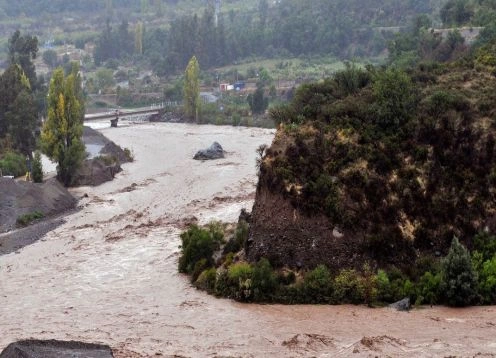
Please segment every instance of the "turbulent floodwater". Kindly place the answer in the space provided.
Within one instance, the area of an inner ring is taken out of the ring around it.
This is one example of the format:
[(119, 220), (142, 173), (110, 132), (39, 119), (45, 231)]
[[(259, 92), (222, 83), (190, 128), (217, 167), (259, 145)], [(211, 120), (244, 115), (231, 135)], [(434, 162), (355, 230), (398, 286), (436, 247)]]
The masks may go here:
[[(202, 223), (214, 219), (235, 221), (242, 207), (252, 208), (255, 187), (255, 150), (261, 144), (270, 144), (274, 131), (258, 129), (170, 124), (144, 124), (100, 130), (113, 141), (133, 151), (136, 161), (124, 166), (124, 170), (114, 181), (95, 188), (79, 188), (73, 192), (77, 197), (89, 196), (80, 200), (81, 210), (67, 218), (67, 223), (46, 235), (44, 239), (15, 253), (0, 257), (0, 350), (12, 341), (24, 338), (78, 340), (110, 344), (118, 357), (154, 356), (219, 357), (274, 357), (397, 356), (403, 357), (496, 355), (496, 307), (482, 307), (457, 310), (442, 307), (424, 308), (405, 313), (384, 309), (370, 309), (359, 306), (309, 306), (245, 305), (209, 296), (191, 287), (187, 278), (177, 273), (179, 229), (182, 220), (194, 214)], [(191, 159), (196, 150), (209, 146), (215, 140), (222, 144), (228, 153), (226, 159), (210, 162), (196, 162)]]

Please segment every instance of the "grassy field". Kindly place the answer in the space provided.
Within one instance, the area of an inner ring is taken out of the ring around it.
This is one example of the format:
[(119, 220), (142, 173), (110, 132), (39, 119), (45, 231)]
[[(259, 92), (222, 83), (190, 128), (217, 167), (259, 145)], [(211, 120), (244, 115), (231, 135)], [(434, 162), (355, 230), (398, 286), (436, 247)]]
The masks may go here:
[[(240, 76), (246, 78), (254, 73), (258, 73), (263, 67), (274, 80), (292, 80), (305, 79), (316, 80), (328, 77), (337, 71), (342, 70), (345, 66), (345, 62), (332, 57), (313, 57), (307, 58), (299, 57), (297, 58), (261, 59), (250, 59), (242, 63), (222, 67), (215, 70), (220, 76), (221, 81), (223, 80), (227, 82), (236, 80), (236, 76)], [(367, 60), (357, 59), (353, 62), (359, 66), (364, 66), (369, 63), (374, 64), (379, 64), (383, 62), (384, 58), (376, 58)]]

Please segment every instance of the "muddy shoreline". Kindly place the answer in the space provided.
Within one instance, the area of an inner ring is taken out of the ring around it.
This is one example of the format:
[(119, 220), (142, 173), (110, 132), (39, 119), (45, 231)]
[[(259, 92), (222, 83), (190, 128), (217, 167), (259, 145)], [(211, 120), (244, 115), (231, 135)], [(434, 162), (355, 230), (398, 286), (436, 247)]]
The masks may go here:
[(19, 228), (5, 233), (0, 234), (0, 256), (16, 252), (27, 246), (32, 244), (43, 238), (46, 234), (56, 229), (67, 222), (66, 217), (77, 212), (78, 208), (74, 208), (50, 217), (44, 218), (29, 225), (23, 228)]
[[(80, 210), (67, 216), (66, 222), (36, 242), (16, 252), (0, 256), (0, 350), (13, 341), (32, 338), (82, 341), (110, 345), (116, 357), (182, 356), (187, 357), (361, 357), (380, 356), (411, 357), (496, 355), (496, 307), (476, 307), (461, 309), (438, 307), (417, 309), (407, 313), (386, 309), (370, 309), (360, 306), (296, 306), (243, 304), (213, 297), (192, 287), (186, 277), (177, 273), (181, 223), (195, 215), (201, 224), (213, 219), (234, 222), (243, 207), (252, 208), (256, 182), (255, 151), (260, 144), (270, 144), (275, 131), (259, 129), (153, 123), (112, 129), (101, 129), (102, 133), (121, 146), (129, 147), (135, 154), (135, 162), (123, 165), (124, 170), (112, 181), (93, 188), (86, 187), (70, 190), (78, 197), (89, 194), (79, 201)], [(192, 159), (196, 151), (211, 144), (216, 139), (228, 153), (225, 159), (209, 162), (197, 162)]]

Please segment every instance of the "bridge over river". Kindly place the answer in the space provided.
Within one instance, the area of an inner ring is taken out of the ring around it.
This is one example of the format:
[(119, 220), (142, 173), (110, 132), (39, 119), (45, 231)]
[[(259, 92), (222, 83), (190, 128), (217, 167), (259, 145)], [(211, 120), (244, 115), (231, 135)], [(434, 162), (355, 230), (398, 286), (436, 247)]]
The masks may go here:
[(86, 121), (108, 119), (118, 119), (136, 116), (140, 116), (158, 114), (163, 108), (177, 106), (176, 103), (165, 103), (145, 107), (130, 109), (119, 109), (108, 111), (96, 113), (86, 114), (84, 120)]

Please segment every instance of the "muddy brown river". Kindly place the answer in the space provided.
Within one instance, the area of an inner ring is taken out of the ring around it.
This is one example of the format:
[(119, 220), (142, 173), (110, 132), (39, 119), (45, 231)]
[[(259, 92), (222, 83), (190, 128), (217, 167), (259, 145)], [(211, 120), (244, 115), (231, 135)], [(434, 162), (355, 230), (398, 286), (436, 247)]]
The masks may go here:
[[(75, 340), (109, 344), (117, 357), (167, 356), (178, 357), (349, 357), (390, 356), (394, 357), (481, 356), (496, 356), (496, 307), (482, 307), (460, 309), (423, 307), (406, 313), (386, 309), (371, 309), (360, 306), (294, 306), (241, 304), (228, 300), (215, 298), (193, 288), (187, 278), (177, 273), (179, 229), (182, 220), (193, 215), (204, 223), (213, 219), (235, 221), (242, 207), (252, 207), (256, 182), (255, 151), (260, 144), (270, 144), (274, 134), (273, 130), (176, 124), (142, 124), (100, 129), (104, 134), (117, 143), (132, 150), (136, 161), (126, 165), (114, 181), (95, 188), (79, 188), (73, 191), (80, 200), (81, 210), (67, 217), (67, 223), (46, 235), (43, 239), (17, 252), (0, 257), (0, 351), (12, 341), (25, 338)], [(208, 146), (216, 139), (228, 153), (225, 159), (209, 162), (192, 161), (195, 151)]]

